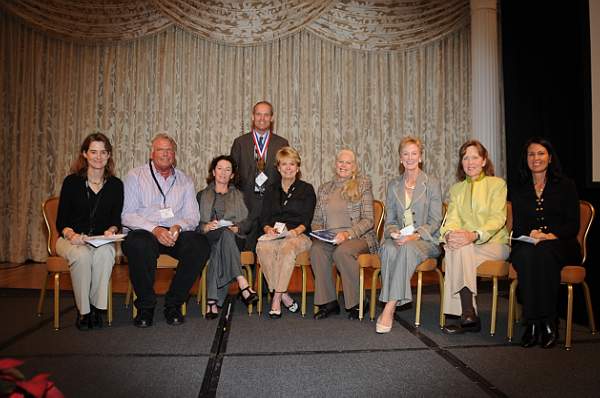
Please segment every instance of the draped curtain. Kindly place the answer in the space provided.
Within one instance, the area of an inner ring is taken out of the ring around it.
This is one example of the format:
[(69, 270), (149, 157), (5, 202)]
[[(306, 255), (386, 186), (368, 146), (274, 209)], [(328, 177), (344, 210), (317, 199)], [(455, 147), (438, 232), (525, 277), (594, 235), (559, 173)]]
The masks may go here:
[(316, 187), (333, 176), (334, 153), (345, 146), (356, 151), (362, 171), (373, 179), (375, 197), (384, 200), (387, 183), (398, 174), (398, 142), (406, 134), (421, 137), (425, 143), (424, 170), (441, 179), (444, 191), (454, 182), (458, 148), (470, 135), (470, 45), (467, 1), (372, 2), (368, 1), (185, 1), (179, 0), (74, 2), (65, 0), (7, 0), (0, 7), (0, 121), (2, 157), (0, 206), (4, 221), (0, 226), (0, 261), (46, 260), (45, 230), (40, 205), (45, 198), (56, 195), (83, 138), (92, 131), (105, 132), (113, 143), (118, 176), (123, 177), (129, 169), (148, 160), (150, 139), (158, 129), (170, 132), (178, 142), (178, 166), (193, 178), (198, 190), (203, 188), (210, 158), (229, 151), (233, 138), (249, 130), (251, 105), (264, 98), (275, 106), (275, 129), (301, 153), (303, 178)]

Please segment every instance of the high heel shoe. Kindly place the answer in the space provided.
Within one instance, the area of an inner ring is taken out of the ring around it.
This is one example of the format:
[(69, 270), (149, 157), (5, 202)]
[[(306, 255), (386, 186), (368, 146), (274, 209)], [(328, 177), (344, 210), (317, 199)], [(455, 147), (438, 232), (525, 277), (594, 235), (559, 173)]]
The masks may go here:
[(277, 319), (281, 318), (281, 310), (277, 311), (273, 310), (270, 310), (268, 314), (271, 319)]
[[(257, 293), (250, 290), (250, 285), (245, 288), (240, 290), (238, 294), (240, 298), (244, 303), (247, 306), (254, 304), (258, 301), (258, 297)], [(243, 291), (248, 291), (248, 296), (244, 297)]]
[(379, 318), (377, 319), (376, 328), (376, 333), (381, 334), (389, 333), (391, 331), (392, 327), (392, 325), (388, 326), (382, 325), (384, 324), (379, 323)]
[(286, 307), (289, 312), (293, 313), (297, 313), (299, 309), (299, 305), (297, 301), (292, 298), (286, 293), (284, 293), (284, 296), (286, 296), (292, 300), (292, 302), (289, 306), (285, 304), (285, 303), (282, 299), (281, 303)]
[[(207, 303), (207, 311), (205, 317), (209, 320), (216, 319), (219, 315), (219, 308), (216, 300), (209, 300)], [(216, 312), (213, 312), (213, 308), (216, 308)]]

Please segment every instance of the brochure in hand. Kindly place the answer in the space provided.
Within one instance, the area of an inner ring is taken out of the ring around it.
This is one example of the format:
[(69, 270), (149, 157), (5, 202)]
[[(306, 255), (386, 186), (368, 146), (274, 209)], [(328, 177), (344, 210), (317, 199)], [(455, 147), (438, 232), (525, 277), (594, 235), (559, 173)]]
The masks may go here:
[(336, 243), (335, 238), (337, 234), (337, 232), (323, 229), (324, 230), (316, 230), (309, 233), (309, 235), (315, 238), (325, 242), (334, 244)]
[(536, 245), (539, 241), (539, 239), (533, 238), (529, 236), (522, 235), (516, 238), (510, 238), (513, 240), (520, 241)]
[(90, 236), (85, 237), (84, 241), (89, 244), (97, 248), (103, 245), (110, 243), (119, 241), (123, 241), (127, 234), (114, 234), (116, 235), (106, 236), (102, 235)]

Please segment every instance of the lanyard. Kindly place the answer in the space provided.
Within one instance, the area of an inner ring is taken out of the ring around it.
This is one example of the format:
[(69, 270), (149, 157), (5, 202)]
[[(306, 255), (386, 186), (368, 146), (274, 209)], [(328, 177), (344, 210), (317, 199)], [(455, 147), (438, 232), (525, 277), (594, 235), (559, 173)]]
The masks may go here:
[(103, 192), (103, 186), (100, 190), (96, 195), (96, 200), (93, 208), (90, 208), (91, 202), (90, 189), (87, 178), (85, 182), (86, 188), (86, 195), (88, 200), (89, 218), (89, 222), (90, 226), (88, 235), (93, 235), (93, 230), (95, 226), (94, 221), (98, 206), (100, 202), (101, 196)]
[(170, 191), (174, 185), (176, 179), (176, 175), (175, 173), (173, 174), (174, 178), (169, 188), (165, 194), (162, 189), (154, 173), (154, 170), (152, 166), (152, 162), (150, 159), (149, 163), (149, 167), (151, 172), (151, 175), (160, 193), (163, 198), (163, 208), (166, 208), (166, 196)]
[(265, 160), (266, 154), (270, 140), (270, 134), (269, 130), (263, 137), (265, 138), (262, 148), (259, 144), (258, 141), (258, 134), (255, 130), (253, 133), (253, 138), (256, 150), (256, 152), (258, 155), (260, 159)]

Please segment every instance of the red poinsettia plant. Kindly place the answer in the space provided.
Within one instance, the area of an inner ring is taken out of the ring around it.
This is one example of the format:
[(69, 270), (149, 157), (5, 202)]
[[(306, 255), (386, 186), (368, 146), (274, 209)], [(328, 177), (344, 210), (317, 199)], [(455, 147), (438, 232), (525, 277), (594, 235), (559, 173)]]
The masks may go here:
[(37, 375), (32, 378), (27, 380), (23, 374), (16, 368), (24, 363), (22, 361), (8, 358), (6, 359), (0, 359), (0, 397), (21, 398), (28, 398), (32, 397), (39, 398), (64, 398), (63, 394), (58, 389), (52, 381), (48, 380), (49, 374), (45, 373)]

